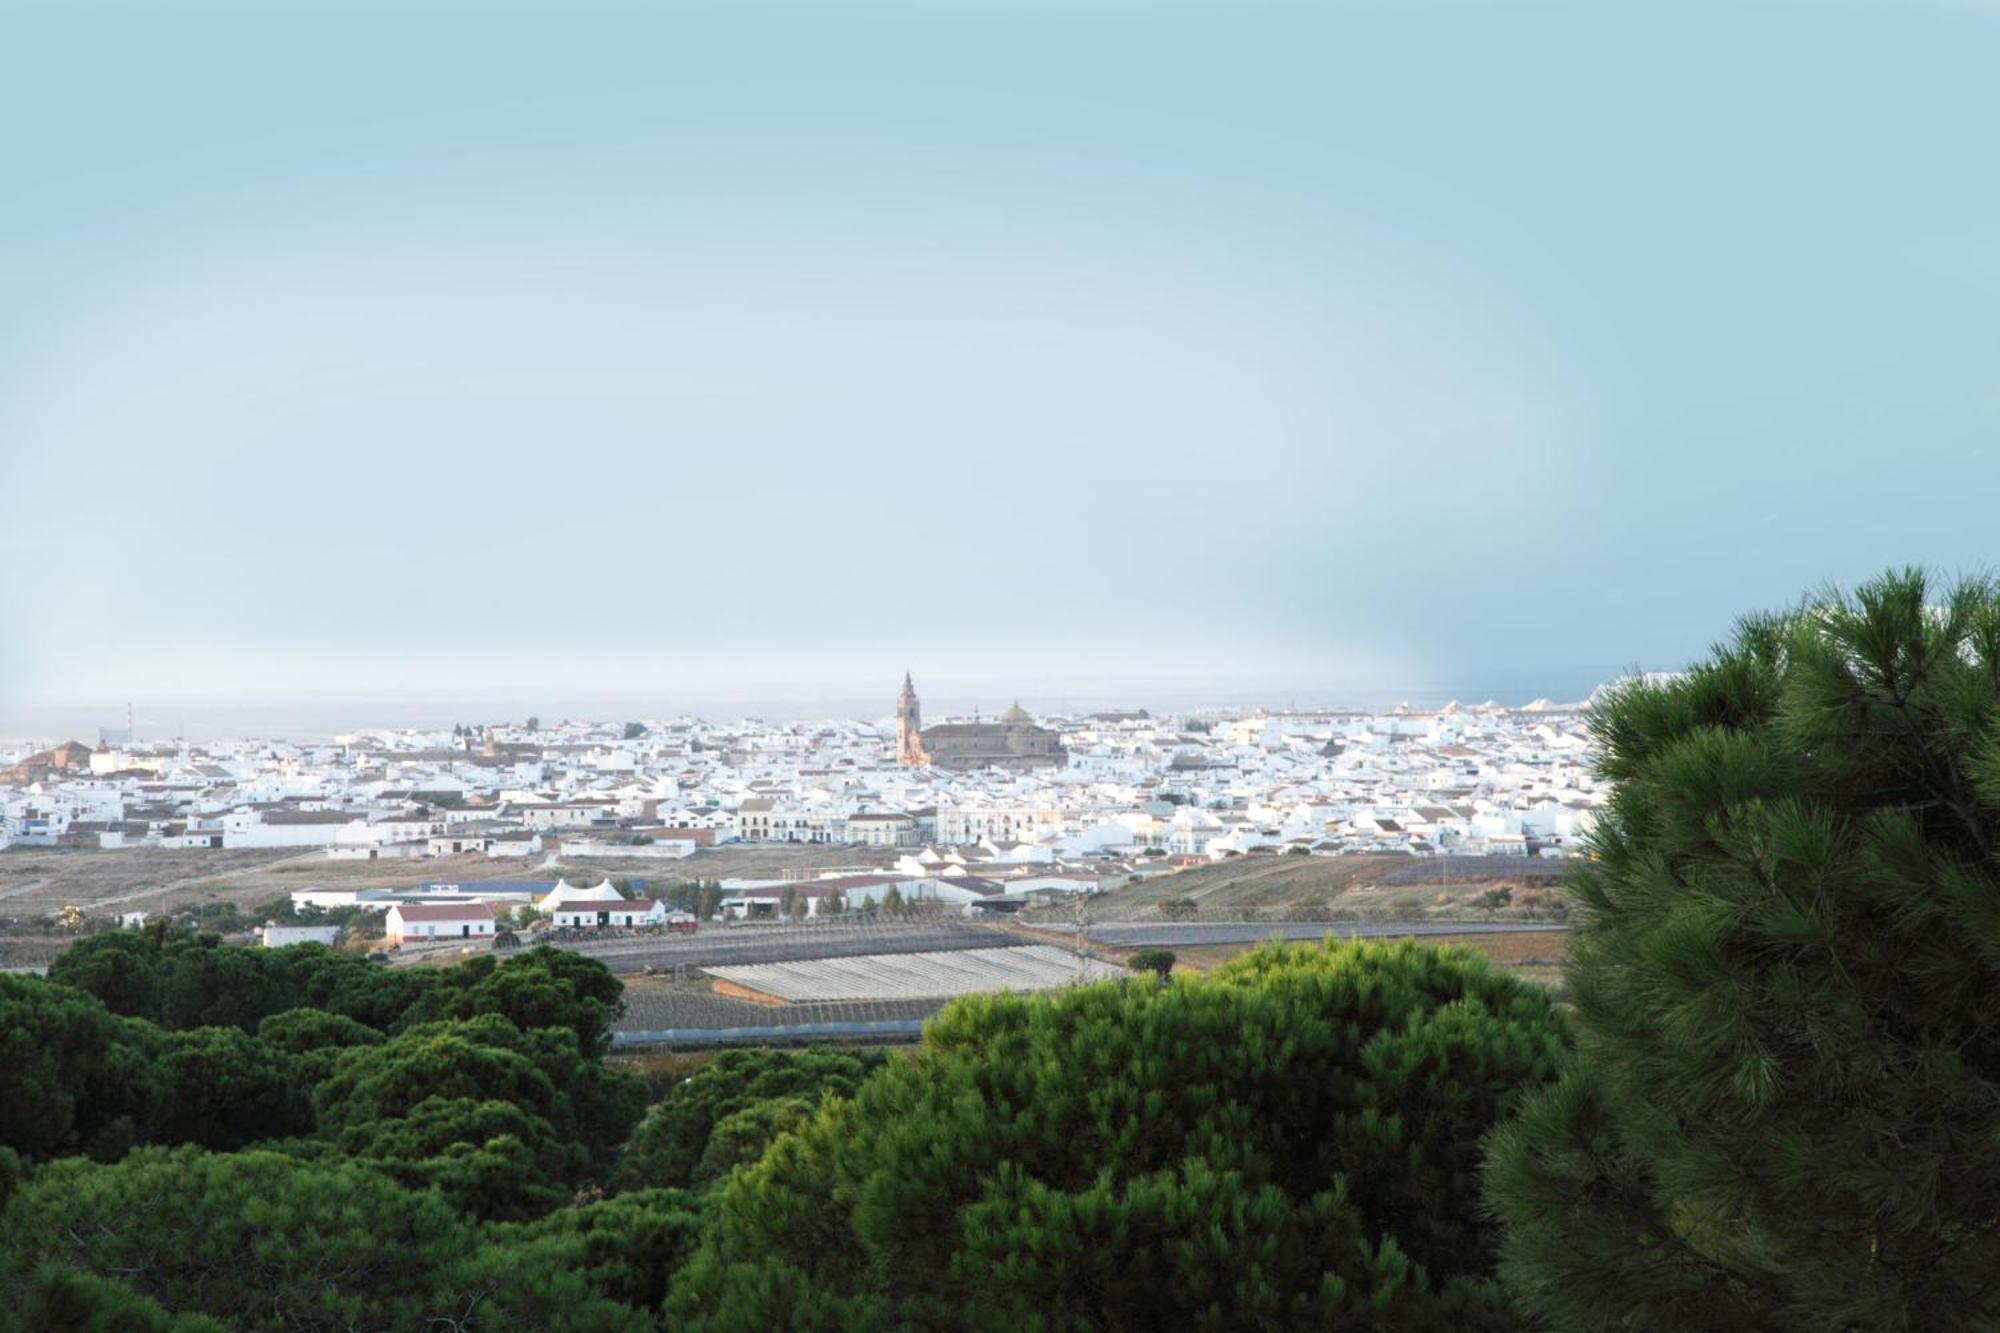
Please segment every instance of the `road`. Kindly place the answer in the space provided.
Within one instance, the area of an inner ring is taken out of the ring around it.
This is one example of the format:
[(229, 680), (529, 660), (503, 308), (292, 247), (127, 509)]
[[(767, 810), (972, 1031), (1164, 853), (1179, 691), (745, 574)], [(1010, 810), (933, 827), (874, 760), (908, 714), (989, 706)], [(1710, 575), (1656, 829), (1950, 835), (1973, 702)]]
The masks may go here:
[[(1249, 944), (1268, 939), (1316, 941), (1330, 935), (1343, 938), (1371, 938), (1563, 931), (1569, 927), (1556, 924), (1432, 922), (1407, 923), (1357, 922), (1277, 923), (1251, 922), (1198, 922), (1190, 923), (1107, 923), (1090, 926), (1087, 937), (1093, 942), (1115, 947), (1144, 947)], [(1065, 930), (1073, 927), (1044, 927), (1038, 929)]]

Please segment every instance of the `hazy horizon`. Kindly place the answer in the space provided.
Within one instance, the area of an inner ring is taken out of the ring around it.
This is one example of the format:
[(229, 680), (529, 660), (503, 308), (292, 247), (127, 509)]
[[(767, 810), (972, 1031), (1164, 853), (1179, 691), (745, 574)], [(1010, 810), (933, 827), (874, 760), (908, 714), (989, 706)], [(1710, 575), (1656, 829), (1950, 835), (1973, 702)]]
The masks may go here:
[(18, 60), (0, 91), (0, 168), (23, 194), (0, 231), (0, 734), (32, 722), (215, 702), (366, 723), (388, 702), (489, 700), (518, 712), (718, 694), (750, 700), (886, 699), (906, 666), (961, 701), (1207, 699), (1571, 698), (1633, 666), (1672, 669), (1698, 656), (1742, 614), (1911, 561), (1954, 570), (1988, 564), (1999, 442), (2000, 179), (1981, 168), (2000, 109), (1994, 6), (1758, 6), (583, 4), (552, 14), (460, 4), (153, 5), (10, 6)]
[[(781, 692), (673, 691), (615, 696), (550, 690), (535, 695), (369, 697), (313, 701), (285, 697), (132, 701), (134, 731), (139, 742), (183, 739), (194, 743), (251, 738), (318, 740), (353, 730), (450, 728), (453, 724), (518, 723), (533, 715), (546, 725), (566, 721), (610, 722), (695, 716), (717, 723), (753, 717), (774, 722), (844, 719), (881, 722), (893, 716), (895, 677), (886, 691), (833, 690)], [(935, 691), (917, 682), (927, 721), (950, 716), (995, 716), (1017, 700), (1037, 715), (1143, 707), (1163, 715), (1231, 709), (1388, 709), (1402, 703), (1418, 708), (1492, 701), (1513, 708), (1542, 699), (1557, 703), (1577, 703), (1601, 680), (1579, 690), (1426, 690), (1373, 694), (1273, 685), (1234, 692), (1218, 687), (1143, 685), (1124, 690), (1074, 681), (1019, 689), (947, 680)], [(125, 702), (102, 707), (74, 704), (0, 710), (0, 746), (74, 739), (95, 744), (98, 729), (125, 726)]]

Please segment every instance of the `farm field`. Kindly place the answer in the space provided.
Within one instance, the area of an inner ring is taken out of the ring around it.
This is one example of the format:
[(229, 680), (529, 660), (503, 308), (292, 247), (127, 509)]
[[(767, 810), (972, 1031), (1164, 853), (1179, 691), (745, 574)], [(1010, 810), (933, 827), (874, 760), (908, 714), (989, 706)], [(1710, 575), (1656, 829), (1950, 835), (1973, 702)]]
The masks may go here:
[[(1486, 954), (1493, 962), (1525, 980), (1551, 986), (1559, 985), (1569, 932), (1558, 930), (1511, 931), (1512, 929), (1465, 933), (1438, 932), (1417, 937), (1425, 946), (1463, 946)], [(1252, 943), (1174, 945), (1177, 970), (1206, 973), (1255, 947)]]
[(1100, 922), (1160, 919), (1162, 904), (1185, 899), (1201, 918), (1225, 920), (1263, 919), (1321, 920), (1364, 919), (1411, 921), (1430, 919), (1501, 920), (1551, 919), (1561, 910), (1561, 861), (1490, 857), (1413, 859), (1405, 856), (1319, 857), (1274, 854), (1240, 856), (1149, 878), (1102, 894), (1090, 902), (1091, 918)]
[(719, 926), (708, 922), (692, 935), (660, 935), (579, 941), (564, 946), (601, 960), (611, 971), (622, 974), (726, 964), (764, 964), (859, 956), (989, 948), (1015, 942), (993, 927), (949, 917), (914, 921), (888, 921), (853, 918), (795, 924)]
[(1048, 945), (1011, 946), (941, 952), (862, 956), (709, 968), (710, 975), (738, 988), (787, 1002), (924, 999), (1003, 991), (1030, 992), (1129, 975), (1123, 967)]
[(707, 978), (626, 977), (625, 1014), (615, 1025), (615, 1031), (627, 1033), (696, 1028), (795, 1026), (832, 1022), (867, 1022), (926, 1019), (948, 1002), (941, 998), (772, 1004), (714, 994)]

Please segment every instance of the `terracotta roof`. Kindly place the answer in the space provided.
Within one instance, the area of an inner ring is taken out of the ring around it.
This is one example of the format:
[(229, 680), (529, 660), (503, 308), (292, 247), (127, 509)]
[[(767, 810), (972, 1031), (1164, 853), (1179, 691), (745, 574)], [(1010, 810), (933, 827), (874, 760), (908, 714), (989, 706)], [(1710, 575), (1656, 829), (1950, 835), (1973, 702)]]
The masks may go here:
[(398, 904), (393, 907), (403, 921), (435, 922), (477, 919), (491, 920), (494, 915), (492, 906), (484, 901), (462, 904)]

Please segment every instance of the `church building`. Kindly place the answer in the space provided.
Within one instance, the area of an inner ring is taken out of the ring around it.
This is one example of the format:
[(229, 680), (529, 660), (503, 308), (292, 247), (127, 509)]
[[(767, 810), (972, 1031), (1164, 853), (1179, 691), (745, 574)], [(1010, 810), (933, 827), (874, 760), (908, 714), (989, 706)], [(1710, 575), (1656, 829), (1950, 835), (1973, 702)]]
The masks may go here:
[(1045, 767), (1062, 767), (1068, 759), (1058, 732), (1038, 726), (1017, 701), (997, 722), (946, 723), (923, 728), (918, 700), (908, 672), (897, 702), (897, 763), (908, 766), (929, 765), (948, 771), (969, 771), (988, 767), (1017, 771)]

